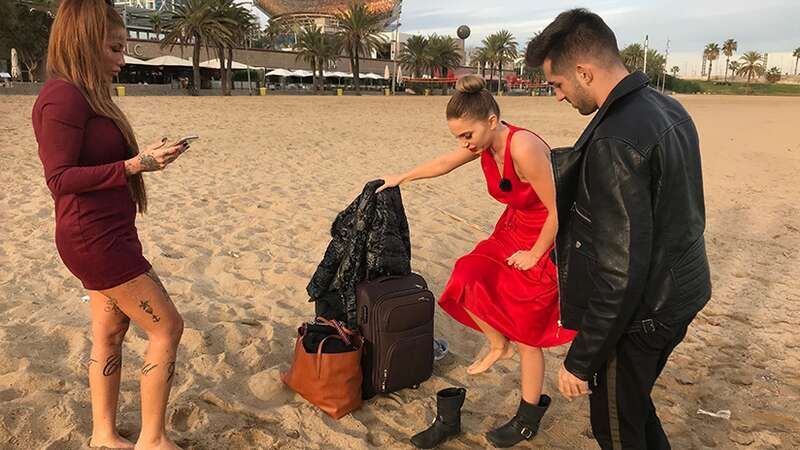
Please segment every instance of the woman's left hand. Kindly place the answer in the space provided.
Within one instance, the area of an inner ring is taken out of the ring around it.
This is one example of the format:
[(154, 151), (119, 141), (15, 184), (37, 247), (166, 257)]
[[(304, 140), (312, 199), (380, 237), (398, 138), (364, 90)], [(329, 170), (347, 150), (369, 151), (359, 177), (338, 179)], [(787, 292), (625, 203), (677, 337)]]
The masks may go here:
[(506, 260), (508, 265), (522, 271), (525, 271), (530, 269), (536, 265), (541, 257), (536, 255), (531, 251), (518, 251)]

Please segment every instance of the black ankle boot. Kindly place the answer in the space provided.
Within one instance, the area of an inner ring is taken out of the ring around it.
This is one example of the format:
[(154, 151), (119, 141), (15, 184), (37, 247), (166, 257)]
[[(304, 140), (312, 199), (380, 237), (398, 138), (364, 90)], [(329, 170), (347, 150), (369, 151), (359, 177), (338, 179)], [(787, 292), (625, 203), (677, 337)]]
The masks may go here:
[(425, 449), (431, 449), (450, 438), (461, 433), (461, 420), (460, 411), (465, 399), (466, 389), (462, 388), (449, 388), (441, 390), (437, 394), (437, 417), (431, 426), (427, 429), (415, 435), (411, 438), (411, 442), (418, 448)]
[(530, 404), (522, 400), (515, 416), (507, 423), (500, 427), (490, 431), (486, 435), (487, 439), (496, 447), (501, 448), (511, 447), (524, 440), (530, 440), (537, 434), (540, 422), (551, 402), (550, 396), (542, 395), (537, 405)]

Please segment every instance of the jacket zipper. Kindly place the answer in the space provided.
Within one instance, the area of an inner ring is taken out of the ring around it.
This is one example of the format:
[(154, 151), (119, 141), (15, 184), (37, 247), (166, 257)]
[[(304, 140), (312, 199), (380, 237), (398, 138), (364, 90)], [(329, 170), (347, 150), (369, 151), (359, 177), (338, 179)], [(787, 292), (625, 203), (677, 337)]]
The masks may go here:
[(583, 213), (580, 210), (577, 206), (576, 202), (574, 205), (574, 209), (577, 214), (587, 222), (591, 224), (592, 222), (592, 220)]

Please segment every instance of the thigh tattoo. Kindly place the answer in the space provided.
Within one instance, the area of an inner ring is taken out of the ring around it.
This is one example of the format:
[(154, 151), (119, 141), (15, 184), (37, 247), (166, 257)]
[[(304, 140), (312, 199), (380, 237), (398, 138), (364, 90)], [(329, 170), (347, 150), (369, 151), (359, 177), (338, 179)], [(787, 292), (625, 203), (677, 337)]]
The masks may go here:
[(153, 322), (156, 323), (160, 321), (160, 316), (156, 315), (152, 307), (147, 300), (141, 300), (140, 303), (139, 307), (151, 316)]

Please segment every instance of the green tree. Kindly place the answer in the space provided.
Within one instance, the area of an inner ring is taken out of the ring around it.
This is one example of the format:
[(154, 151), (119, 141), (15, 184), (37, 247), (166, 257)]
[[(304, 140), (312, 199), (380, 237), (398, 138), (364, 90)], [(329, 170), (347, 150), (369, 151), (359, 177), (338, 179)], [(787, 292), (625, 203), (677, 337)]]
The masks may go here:
[(619, 52), (623, 63), (630, 73), (639, 70), (643, 67), (644, 59), (644, 54), (643, 45), (636, 43), (629, 45)]
[(199, 66), (201, 47), (217, 47), (219, 43), (232, 39), (232, 20), (219, 14), (219, 10), (215, 6), (215, 0), (183, 0), (175, 5), (174, 14), (166, 25), (167, 35), (161, 44), (162, 48), (169, 46), (173, 49), (175, 45), (191, 44), (193, 48), (193, 83), (190, 93), (199, 96), (201, 79)]
[(8, 21), (11, 26), (6, 35), (6, 44), (10, 47), (16, 49), (20, 63), (26, 67), (29, 81), (37, 81), (36, 71), (46, 54), (49, 37), (49, 31), (53, 21), (53, 16), (49, 9), (44, 7), (39, 8), (21, 3), (17, 3), (10, 8), (11, 17)]
[(319, 63), (324, 44), (324, 34), (319, 26), (313, 25), (304, 28), (298, 33), (297, 40), (294, 49), (297, 53), (296, 60), (302, 60), (309, 64), (313, 75), (313, 85), (315, 90), (322, 90), (319, 81), (324, 74), (318, 74)]
[[(635, 43), (627, 46), (620, 52), (620, 56), (625, 66), (630, 73), (644, 68), (644, 49), (642, 45)], [(666, 58), (655, 49), (648, 49), (647, 54), (647, 71), (646, 75), (653, 80), (658, 80), (661, 75), (665, 70)]]
[(234, 80), (232, 67), (234, 58), (234, 47), (239, 47), (246, 46), (247, 40), (251, 37), (258, 27), (255, 17), (243, 5), (230, 0), (232, 3), (224, 9), (224, 16), (230, 20), (229, 25), (232, 36), (227, 42), (227, 66), (226, 70), (231, 89), (233, 89)]
[(759, 77), (764, 74), (765, 70), (763, 62), (763, 56), (760, 52), (751, 51), (743, 54), (740, 58), (740, 66), (737, 72), (738, 75), (747, 77), (747, 84), (750, 84), (752, 77)]
[(729, 64), (728, 63), (731, 72), (731, 76), (734, 77), (736, 76), (738, 72), (740, 67), (740, 63), (739, 62), (734, 60), (735, 61), (730, 61)]
[(485, 77), (486, 68), (487, 64), (490, 64), (490, 57), (489, 52), (486, 47), (478, 47), (473, 50), (472, 54), (471, 63), (476, 64), (476, 67), (480, 69), (481, 76)]
[(499, 71), (498, 80), (498, 93), (502, 90), (503, 76), (503, 70), (504, 66), (515, 61), (518, 56), (518, 44), (512, 34), (506, 30), (502, 30), (495, 34), (493, 53)]
[(159, 12), (157, 11), (152, 13), (149, 17), (150, 22), (154, 32), (156, 35), (158, 40), (160, 40), (160, 35), (162, 31), (164, 22), (164, 16)]
[(705, 48), (704, 52), (708, 61), (708, 82), (711, 79), (713, 62), (719, 57), (720, 53), (720, 46), (716, 43), (710, 43)]
[(427, 49), (428, 45), (428, 38), (421, 35), (412, 35), (407, 41), (402, 44), (401, 50), (398, 56), (398, 60), (403, 69), (411, 73), (414, 78), (420, 78), (424, 72), (428, 70), (431, 65)]
[(257, 48), (273, 50), (279, 50), (288, 40), (288, 36), (291, 32), (285, 24), (278, 20), (270, 20), (267, 25), (252, 42), (252, 47)]
[(679, 66), (673, 66), (670, 71), (671, 72), (673, 77), (677, 77), (678, 73), (679, 75), (680, 70)]
[(800, 46), (793, 51), (793, 57), (797, 58), (796, 59), (796, 63), (794, 72), (794, 76), (798, 74), (798, 64), (800, 61)]
[(438, 70), (441, 76), (445, 76), (447, 71), (455, 68), (459, 66), (461, 62), (461, 56), (458, 50), (458, 44), (456, 40), (449, 36), (442, 36), (435, 34), (428, 36), (426, 50), (431, 77), (435, 77), (435, 72)]
[(370, 55), (385, 42), (382, 33), (386, 19), (385, 15), (371, 12), (364, 3), (353, 0), (346, 9), (340, 11), (335, 15), (340, 27), (338, 34), (338, 39), (345, 53), (350, 60), (353, 74), (356, 93), (360, 94), (360, 57)]
[(782, 74), (780, 67), (773, 67), (766, 72), (766, 78), (767, 82), (772, 84), (776, 83), (781, 80)]
[(738, 44), (736, 40), (732, 39), (727, 39), (723, 44), (722, 50), (724, 55), (726, 56), (725, 77), (725, 81), (727, 81), (727, 77), (730, 64), (729, 63), (730, 59), (735, 53), (738, 49)]

